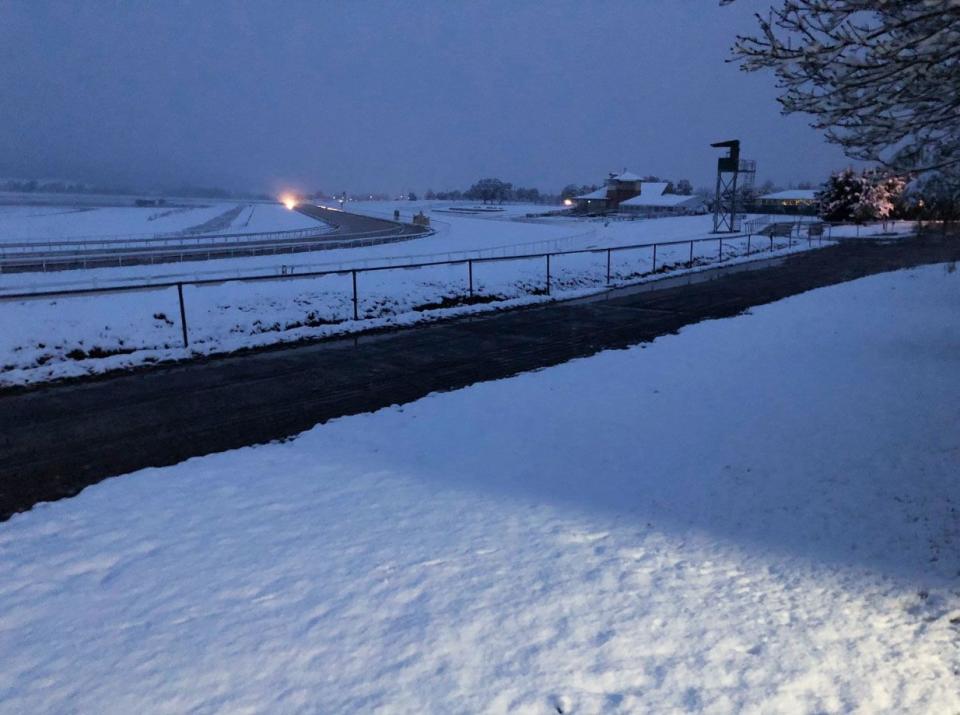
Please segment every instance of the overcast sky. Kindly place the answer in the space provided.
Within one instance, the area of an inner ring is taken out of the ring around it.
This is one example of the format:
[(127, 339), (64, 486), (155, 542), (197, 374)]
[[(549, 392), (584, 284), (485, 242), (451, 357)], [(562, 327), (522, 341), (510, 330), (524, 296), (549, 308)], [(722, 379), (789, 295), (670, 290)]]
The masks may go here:
[(716, 0), (540, 1), (480, 2), (473, 0), (218, 2), (90, 0), (72, 3), (37, 0), (0, 0), (0, 176), (62, 178), (153, 187), (191, 184), (274, 190), (289, 187), (335, 191), (390, 191), (462, 188), (481, 176), (496, 176), (520, 185), (556, 190), (568, 183), (600, 182), (609, 170), (623, 169), (712, 185), (716, 154), (709, 142), (740, 137), (745, 157), (758, 159), (758, 178), (782, 183), (822, 179), (829, 170), (848, 163), (839, 150), (825, 143), (804, 117), (781, 117), (771, 74), (747, 75), (724, 61), (736, 34), (754, 29), (752, 14), (770, 1), (742, 0), (721, 9)]

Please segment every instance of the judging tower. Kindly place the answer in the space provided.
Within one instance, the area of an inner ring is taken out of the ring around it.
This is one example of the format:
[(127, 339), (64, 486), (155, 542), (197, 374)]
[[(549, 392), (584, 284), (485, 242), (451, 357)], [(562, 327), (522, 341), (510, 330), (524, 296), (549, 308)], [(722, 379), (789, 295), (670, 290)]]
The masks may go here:
[(756, 161), (740, 159), (740, 140), (730, 140), (711, 144), (715, 148), (727, 148), (727, 156), (718, 158), (713, 227), (713, 233), (732, 233), (740, 230), (740, 217), (737, 213), (738, 204), (743, 205), (743, 198), (752, 191), (756, 173)]

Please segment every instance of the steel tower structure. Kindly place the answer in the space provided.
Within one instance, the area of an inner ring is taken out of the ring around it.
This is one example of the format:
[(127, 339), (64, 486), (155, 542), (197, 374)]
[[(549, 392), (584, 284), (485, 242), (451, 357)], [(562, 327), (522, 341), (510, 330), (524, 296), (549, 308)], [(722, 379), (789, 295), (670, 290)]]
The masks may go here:
[(713, 233), (732, 233), (740, 230), (740, 218), (737, 214), (738, 202), (742, 195), (753, 188), (756, 172), (756, 161), (740, 159), (740, 140), (730, 140), (711, 144), (715, 148), (727, 148), (727, 155), (718, 159), (713, 227)]

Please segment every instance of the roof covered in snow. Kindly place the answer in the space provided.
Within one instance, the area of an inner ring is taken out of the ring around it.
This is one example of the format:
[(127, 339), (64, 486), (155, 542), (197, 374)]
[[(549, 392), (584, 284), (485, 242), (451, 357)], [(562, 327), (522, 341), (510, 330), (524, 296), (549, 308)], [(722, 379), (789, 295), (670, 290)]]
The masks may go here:
[(590, 200), (607, 199), (607, 193), (606, 188), (600, 188), (590, 193), (583, 195), (574, 197), (575, 199), (582, 200)]
[(816, 200), (816, 196), (817, 190), (813, 189), (791, 189), (763, 195), (759, 197), (760, 199), (771, 200)]
[(640, 195), (621, 202), (619, 206), (684, 207), (693, 207), (703, 203), (699, 197), (691, 195), (665, 194), (642, 193)]
[(634, 173), (625, 170), (620, 173), (611, 173), (610, 179), (614, 180), (628, 182), (641, 181), (642, 177)]
[(668, 182), (643, 182), (641, 185), (641, 194), (649, 196), (660, 196), (664, 194), (668, 185)]

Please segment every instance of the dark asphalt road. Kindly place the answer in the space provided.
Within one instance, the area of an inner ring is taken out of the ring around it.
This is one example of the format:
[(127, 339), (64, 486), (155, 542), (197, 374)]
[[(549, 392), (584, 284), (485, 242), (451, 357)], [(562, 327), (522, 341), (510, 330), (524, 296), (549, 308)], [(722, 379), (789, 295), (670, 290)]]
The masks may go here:
[(289, 436), (332, 418), (414, 400), (434, 391), (452, 390), (479, 381), (495, 379), (650, 340), (700, 320), (732, 316), (748, 308), (816, 288), (898, 268), (960, 259), (960, 239), (932, 237), (886, 245), (850, 243), (792, 257), (771, 268), (729, 275), (698, 284), (630, 294), (609, 294), (605, 299), (565, 303), (384, 333), (168, 366), (129, 374), (33, 389), (0, 391), (0, 520), (42, 501), (69, 496), (104, 478), (151, 466), (169, 465), (191, 457)]
[(330, 240), (342, 240), (354, 234), (365, 234), (372, 233), (388, 235), (417, 235), (424, 232), (422, 227), (404, 223), (399, 223), (384, 219), (366, 216), (310, 204), (298, 204), (297, 211), (303, 214), (336, 226), (337, 230), (327, 235)]

